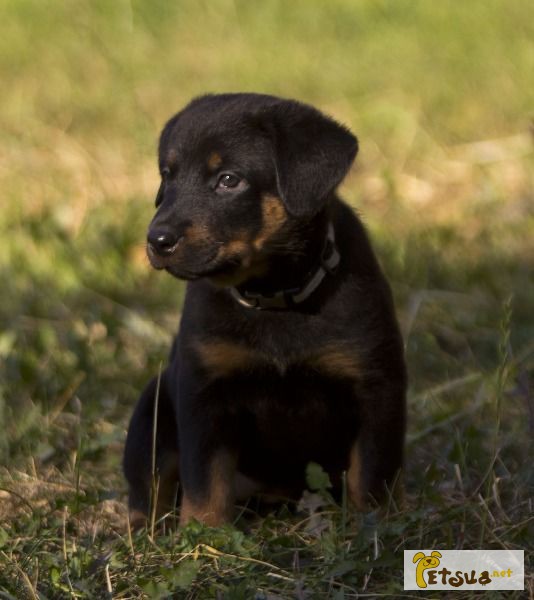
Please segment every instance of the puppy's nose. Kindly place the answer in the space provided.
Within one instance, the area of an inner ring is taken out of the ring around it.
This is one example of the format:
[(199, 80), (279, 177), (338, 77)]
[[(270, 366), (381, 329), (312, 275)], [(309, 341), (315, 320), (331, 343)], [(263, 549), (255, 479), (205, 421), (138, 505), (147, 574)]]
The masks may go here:
[(181, 237), (177, 232), (165, 229), (150, 229), (147, 236), (148, 245), (151, 251), (160, 256), (169, 256), (174, 253)]

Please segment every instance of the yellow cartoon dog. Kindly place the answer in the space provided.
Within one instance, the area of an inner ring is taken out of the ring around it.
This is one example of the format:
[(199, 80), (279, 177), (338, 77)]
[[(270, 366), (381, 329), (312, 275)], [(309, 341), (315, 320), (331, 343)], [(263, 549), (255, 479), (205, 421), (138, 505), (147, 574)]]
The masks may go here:
[(427, 569), (437, 567), (440, 563), (441, 553), (437, 551), (432, 551), (431, 555), (427, 556), (422, 552), (416, 553), (413, 558), (413, 562), (416, 563), (419, 561), (416, 568), (416, 582), (419, 588), (426, 588), (427, 584), (423, 577), (423, 571)]

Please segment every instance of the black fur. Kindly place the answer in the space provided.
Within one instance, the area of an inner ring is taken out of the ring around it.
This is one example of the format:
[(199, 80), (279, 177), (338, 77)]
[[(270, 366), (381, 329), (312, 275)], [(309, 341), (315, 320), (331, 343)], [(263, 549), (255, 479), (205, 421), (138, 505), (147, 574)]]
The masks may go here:
[[(149, 230), (149, 257), (153, 265), (189, 281), (180, 329), (160, 385), (156, 462), (159, 477), (158, 512), (172, 508), (178, 479), (184, 498), (183, 523), (191, 516), (215, 525), (228, 519), (235, 497), (256, 492), (297, 497), (305, 486), (304, 475), (308, 461), (321, 463), (337, 485), (343, 470), (349, 470), (349, 495), (360, 509), (368, 499), (382, 500), (401, 467), (405, 426), (405, 396), (406, 380), (402, 343), (389, 290), (359, 218), (336, 196), (335, 189), (345, 176), (357, 152), (357, 139), (345, 128), (305, 104), (257, 94), (227, 94), (198, 97), (167, 123), (160, 138), (159, 163), (163, 179), (156, 201), (158, 208)], [(130, 509), (148, 515), (150, 501), (152, 426), (156, 383), (154, 379), (145, 390), (131, 420), (123, 463), (130, 488)], [(333, 224), (341, 261), (335, 274), (326, 276), (319, 288), (303, 303), (284, 310), (259, 311), (239, 305), (227, 287), (265, 294), (302, 285), (319, 264), (329, 221)], [(235, 188), (216, 187), (225, 172), (240, 179)]]

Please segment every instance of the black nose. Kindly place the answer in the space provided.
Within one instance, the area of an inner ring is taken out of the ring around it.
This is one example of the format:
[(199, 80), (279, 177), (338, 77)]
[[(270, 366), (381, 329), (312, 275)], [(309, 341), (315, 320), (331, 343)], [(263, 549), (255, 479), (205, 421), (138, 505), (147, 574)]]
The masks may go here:
[(150, 229), (147, 236), (147, 239), (149, 247), (153, 252), (161, 256), (169, 256), (175, 252), (177, 246), (181, 236), (177, 233), (173, 231), (164, 229)]

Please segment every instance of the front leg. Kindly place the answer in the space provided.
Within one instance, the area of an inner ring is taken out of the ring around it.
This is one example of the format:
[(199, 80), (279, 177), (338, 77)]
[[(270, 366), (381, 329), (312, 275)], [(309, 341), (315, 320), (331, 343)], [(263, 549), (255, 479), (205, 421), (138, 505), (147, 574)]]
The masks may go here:
[(349, 498), (358, 510), (366, 510), (371, 503), (383, 503), (391, 493), (400, 501), (402, 497), (402, 484), (398, 481), (403, 462), (403, 455), (405, 431), (405, 390), (404, 384), (397, 386), (386, 385), (360, 395), (360, 427), (358, 436), (351, 448), (347, 476), (347, 485)]
[[(169, 382), (169, 374), (167, 368), (162, 374), (158, 393), (157, 377), (152, 379), (141, 395), (130, 422), (124, 451), (123, 466), (129, 486), (129, 516), (132, 527), (136, 528), (144, 525), (153, 509), (157, 518), (174, 509), (178, 492), (178, 481), (179, 445), (172, 388)], [(153, 424), (157, 399), (157, 427)], [(153, 435), (156, 435), (155, 456), (152, 456), (154, 445)]]
[(383, 501), (396, 485), (396, 481), (402, 467), (405, 430), (405, 415), (406, 375), (400, 338), (395, 343), (376, 348), (375, 352), (380, 358), (372, 360), (360, 356), (353, 348), (358, 348), (358, 342), (330, 343), (321, 348), (308, 362), (316, 371), (351, 383), (353, 401), (357, 412), (357, 434), (350, 449), (348, 458), (347, 487), (349, 499), (358, 510), (365, 510), (372, 504)]
[(237, 460), (235, 433), (236, 422), (225, 412), (227, 400), (221, 387), (208, 384), (203, 370), (198, 369), (190, 360), (180, 374), (180, 392), (178, 410), (178, 427), (181, 440), (180, 447), (180, 473), (183, 496), (181, 509), (180, 524), (184, 525), (193, 518), (210, 526), (217, 526), (231, 520), (235, 499), (235, 484)]
[(210, 526), (218, 526), (231, 521), (235, 500), (236, 455), (223, 447), (207, 449), (202, 449), (198, 447), (189, 447), (182, 453), (182, 475), (183, 495), (180, 518), (180, 524), (185, 525), (193, 518)]

